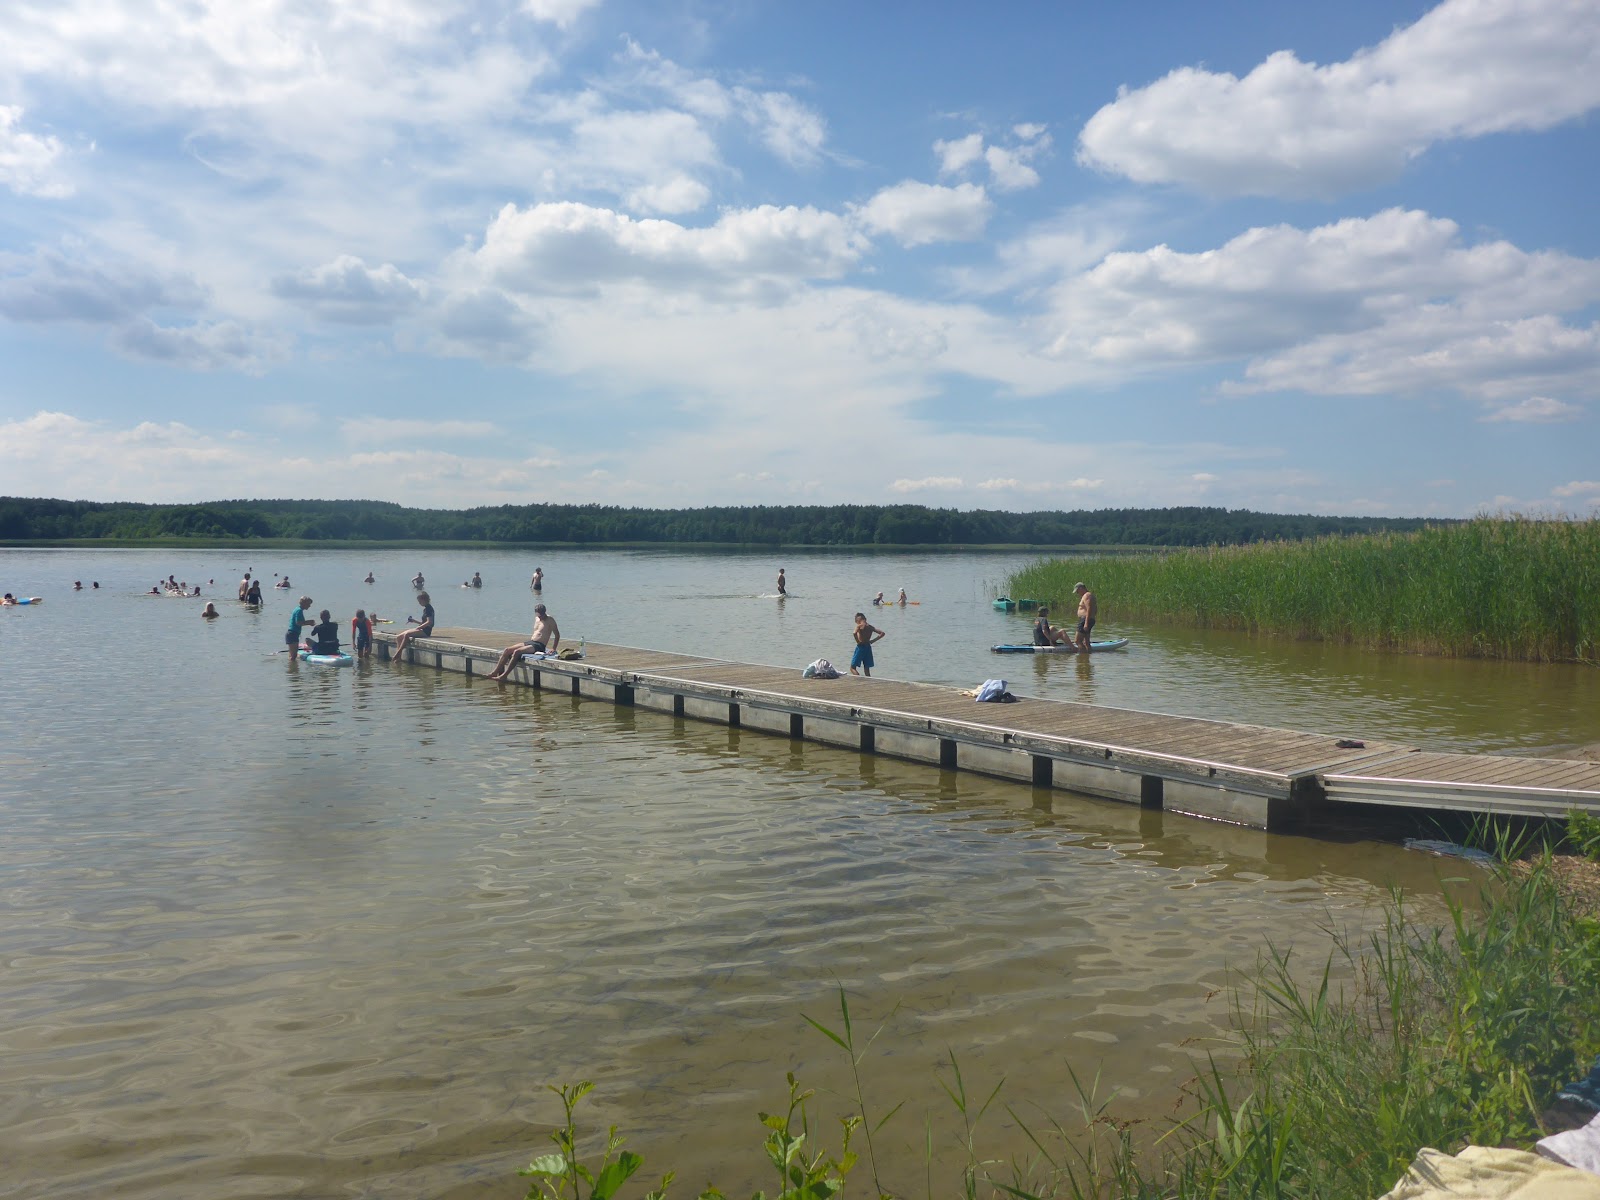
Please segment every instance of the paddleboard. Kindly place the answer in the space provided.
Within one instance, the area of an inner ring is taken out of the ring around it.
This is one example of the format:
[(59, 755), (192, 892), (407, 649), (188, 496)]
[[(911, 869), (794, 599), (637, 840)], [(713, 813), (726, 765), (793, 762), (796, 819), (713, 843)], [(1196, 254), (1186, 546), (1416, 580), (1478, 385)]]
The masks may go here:
[(24, 606), (43, 603), (43, 597), (21, 597), (13, 599), (16, 606)]
[(297, 655), (300, 661), (312, 664), (339, 667), (347, 667), (353, 665), (354, 659), (352, 655), (344, 652), (335, 655), (315, 654), (301, 649)]
[[(990, 647), (993, 653), (1058, 653), (1067, 654), (1079, 652), (1074, 645), (1037, 646), (1029, 644), (1003, 644)], [(1121, 649), (1130, 643), (1127, 637), (1113, 640), (1091, 641), (1090, 652), (1101, 652)]]

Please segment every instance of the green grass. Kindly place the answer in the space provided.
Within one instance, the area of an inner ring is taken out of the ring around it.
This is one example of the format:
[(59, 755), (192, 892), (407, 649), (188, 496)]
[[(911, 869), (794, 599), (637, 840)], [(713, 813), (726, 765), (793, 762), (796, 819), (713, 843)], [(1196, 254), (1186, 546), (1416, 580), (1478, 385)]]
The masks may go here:
[(1084, 578), (1098, 595), (1101, 625), (1134, 619), (1355, 644), (1388, 651), (1548, 661), (1600, 660), (1600, 519), (1566, 520), (1486, 516), (1461, 524), (1428, 528), (1411, 534), (1378, 534), (1186, 551), (1135, 558), (1040, 561), (1009, 579), (1008, 594), (1048, 601), (1065, 617), (1073, 607), (1073, 583)]
[[(806, 1018), (850, 1058), (852, 1094), (819, 1098), (788, 1077), (788, 1110), (751, 1119), (782, 1200), (825, 1200), (842, 1194), (1046, 1200), (1187, 1200), (1191, 1198), (1258, 1197), (1291, 1200), (1369, 1200), (1390, 1188), (1422, 1146), (1454, 1151), (1465, 1145), (1526, 1145), (1541, 1135), (1540, 1114), (1562, 1084), (1583, 1074), (1600, 1044), (1600, 924), (1569, 909), (1548, 856), (1520, 869), (1500, 868), (1447, 904), (1444, 923), (1418, 922), (1394, 894), (1381, 927), (1361, 941), (1335, 936), (1333, 954), (1307, 969), (1288, 948), (1271, 949), (1233, 992), (1235, 1042), (1226, 1056), (1199, 1061), (1184, 1105), (1165, 1123), (1118, 1120), (1115, 1094), (1103, 1094), (1098, 1080), (1071, 1079), (1069, 1118), (1017, 1112), (1004, 1104), (1002, 1083), (970, 1093), (953, 1054), (938, 1082), (958, 1116), (963, 1142), (949, 1149), (962, 1166), (927, 1144), (927, 1169), (912, 1180), (884, 1177), (871, 1138), (892, 1118), (916, 1119), (899, 1105), (883, 1114), (870, 1111), (861, 1075), (873, 1040), (858, 1041), (843, 990), (839, 996), (842, 1019), (831, 1028)], [(566, 1129), (551, 1136), (561, 1151), (531, 1164), (546, 1200), (607, 1200), (641, 1164), (636, 1155), (617, 1156), (616, 1131), (597, 1143), (602, 1159), (583, 1169), (569, 1102)], [(1004, 1148), (986, 1144), (1000, 1114), (1009, 1119)], [(837, 1128), (838, 1149), (824, 1144)], [(723, 1200), (714, 1187), (702, 1197)]]

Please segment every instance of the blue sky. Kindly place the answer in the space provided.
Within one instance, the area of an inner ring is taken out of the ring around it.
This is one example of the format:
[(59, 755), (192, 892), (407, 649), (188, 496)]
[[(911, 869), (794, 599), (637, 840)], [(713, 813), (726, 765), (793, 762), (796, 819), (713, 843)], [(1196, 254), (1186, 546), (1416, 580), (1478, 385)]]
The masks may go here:
[(1194, 504), (1336, 514), (1465, 515), (1484, 510), (1593, 514), (1600, 500), (1600, 7), (1587, 0), (1447, 0), (1443, 3), (874, 4), (577, 0), (202, 0), (160, 5), (101, 0), (0, 0), (0, 495), (167, 501), (252, 497), (367, 497), (428, 506), (546, 502), (644, 505), (894, 503), (1017, 510)]

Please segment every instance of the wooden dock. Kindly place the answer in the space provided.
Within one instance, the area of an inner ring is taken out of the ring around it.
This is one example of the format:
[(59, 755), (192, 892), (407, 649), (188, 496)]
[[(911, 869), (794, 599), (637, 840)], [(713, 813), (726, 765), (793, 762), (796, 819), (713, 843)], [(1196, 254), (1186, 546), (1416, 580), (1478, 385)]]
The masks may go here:
[[(589, 642), (583, 659), (522, 662), (509, 677), (516, 684), (855, 750), (984, 774), (1274, 831), (1297, 828), (1317, 812), (1345, 803), (1556, 817), (1578, 807), (1600, 813), (1600, 763), (1505, 756), (1430, 753), (1392, 742), (1341, 748), (1333, 736), (1028, 697), (1015, 704), (980, 704), (956, 688), (878, 678), (806, 679), (798, 670)], [(404, 655), (408, 662), (471, 675), (487, 675), (502, 648), (526, 636), (508, 632), (439, 627), (432, 638), (411, 640)], [(398, 631), (374, 634), (380, 656), (388, 660)]]

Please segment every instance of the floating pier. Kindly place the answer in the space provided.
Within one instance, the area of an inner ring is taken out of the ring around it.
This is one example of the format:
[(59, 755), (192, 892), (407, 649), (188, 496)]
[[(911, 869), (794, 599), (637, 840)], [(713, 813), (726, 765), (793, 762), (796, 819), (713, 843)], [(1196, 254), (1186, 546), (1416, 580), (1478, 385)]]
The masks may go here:
[[(805, 678), (798, 670), (588, 642), (584, 659), (520, 662), (507, 679), (516, 684), (952, 769), (968, 771), (1272, 831), (1293, 830), (1343, 802), (1557, 818), (1578, 807), (1600, 813), (1600, 763), (1510, 756), (1429, 753), (1403, 744), (1371, 741), (1341, 747), (1333, 736), (1047, 699), (1025, 699), (1015, 704), (980, 704), (956, 688), (867, 677)], [(488, 674), (503, 647), (526, 637), (508, 632), (439, 627), (430, 638), (412, 638), (404, 653), (407, 662), (470, 675)], [(373, 635), (381, 657), (391, 658), (396, 632)]]

